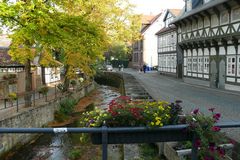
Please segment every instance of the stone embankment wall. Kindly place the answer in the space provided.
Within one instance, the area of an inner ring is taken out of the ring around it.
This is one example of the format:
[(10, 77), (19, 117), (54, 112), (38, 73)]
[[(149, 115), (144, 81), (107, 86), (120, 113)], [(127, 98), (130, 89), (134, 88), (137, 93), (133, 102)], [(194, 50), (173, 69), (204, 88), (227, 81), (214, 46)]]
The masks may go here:
[[(59, 105), (60, 99), (56, 99), (56, 100), (49, 102), (46, 104), (32, 108), (26, 108), (26, 110), (18, 113), (17, 115), (13, 115), (12, 117), (0, 121), (0, 128), (38, 128), (42, 127), (50, 122), (54, 120), (54, 112), (59, 109)], [(0, 134), (0, 155), (1, 155), (18, 145), (23, 145), (33, 139), (36, 134)], [(79, 99), (83, 97), (95, 89), (95, 84), (93, 83), (91, 84), (86, 86), (82, 88), (77, 92), (72, 93), (67, 96), (63, 97), (67, 99), (69, 95), (77, 99)]]

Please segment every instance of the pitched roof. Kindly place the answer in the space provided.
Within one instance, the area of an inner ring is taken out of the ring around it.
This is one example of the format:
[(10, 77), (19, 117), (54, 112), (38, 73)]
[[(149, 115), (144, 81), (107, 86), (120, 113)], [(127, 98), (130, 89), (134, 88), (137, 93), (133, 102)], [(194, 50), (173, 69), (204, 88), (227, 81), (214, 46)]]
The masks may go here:
[(141, 20), (142, 24), (150, 24), (152, 20), (155, 16), (153, 15), (142, 15), (142, 16)]
[(176, 26), (173, 25), (172, 27), (165, 27), (160, 30), (155, 34), (158, 35), (159, 35), (166, 32), (171, 31), (176, 29)]
[(196, 8), (191, 10), (192, 11), (185, 12), (185, 8), (183, 8), (183, 10), (184, 12), (178, 17), (171, 22), (172, 24), (182, 20), (185, 18), (189, 17), (198, 13), (202, 11), (207, 10), (221, 4), (225, 2), (227, 2), (230, 0), (213, 0), (200, 6)]
[(8, 52), (8, 48), (1, 47), (0, 50), (0, 67), (6, 66), (4, 67), (9, 66), (7, 67), (14, 66), (25, 66), (23, 65), (18, 63), (11, 60), (11, 56), (6, 52)]
[(160, 17), (162, 13), (159, 13), (159, 14), (153, 17), (149, 23), (150, 24), (145, 25), (141, 30), (141, 33), (144, 33), (151, 25), (152, 24)]
[(181, 13), (181, 9), (169, 9), (169, 12), (175, 17), (176, 17)]

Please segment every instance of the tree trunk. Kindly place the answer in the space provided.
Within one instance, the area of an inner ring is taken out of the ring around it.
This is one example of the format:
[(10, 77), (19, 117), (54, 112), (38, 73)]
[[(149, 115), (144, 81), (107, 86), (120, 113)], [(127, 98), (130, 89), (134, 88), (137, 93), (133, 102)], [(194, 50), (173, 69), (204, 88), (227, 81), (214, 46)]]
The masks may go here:
[(70, 81), (67, 75), (69, 69), (69, 65), (66, 65), (66, 66), (65, 70), (66, 68), (64, 75), (65, 75), (64, 82), (64, 87), (63, 91), (66, 92), (64, 91), (68, 91)]
[(45, 85), (46, 85), (45, 70), (45, 67), (41, 66), (41, 70), (42, 84)]
[(31, 98), (32, 84), (32, 80), (31, 65), (30, 60), (27, 60), (26, 64), (25, 65), (25, 89), (26, 93), (24, 97), (25, 103), (25, 107), (31, 107)]

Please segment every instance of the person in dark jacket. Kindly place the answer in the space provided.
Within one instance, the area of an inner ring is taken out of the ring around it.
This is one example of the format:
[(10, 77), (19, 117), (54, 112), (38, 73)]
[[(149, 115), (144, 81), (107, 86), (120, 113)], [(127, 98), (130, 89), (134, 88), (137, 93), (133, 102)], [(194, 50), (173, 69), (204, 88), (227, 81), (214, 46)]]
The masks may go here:
[(144, 74), (146, 71), (146, 65), (144, 63), (143, 68)]

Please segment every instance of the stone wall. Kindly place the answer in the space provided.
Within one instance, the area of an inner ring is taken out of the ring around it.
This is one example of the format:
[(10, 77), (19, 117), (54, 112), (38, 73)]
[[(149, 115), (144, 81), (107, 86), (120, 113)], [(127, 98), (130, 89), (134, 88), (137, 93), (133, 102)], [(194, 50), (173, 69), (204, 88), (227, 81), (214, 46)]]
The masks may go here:
[[(54, 120), (54, 112), (59, 109), (59, 105), (60, 100), (59, 99), (48, 103), (48, 104), (32, 108), (26, 109), (26, 111), (24, 111), (15, 115), (10, 118), (0, 121), (0, 128), (38, 128), (42, 127), (50, 122)], [(17, 145), (22, 145), (28, 142), (33, 138), (34, 138), (35, 134), (0, 134), (0, 155), (8, 151)], [(95, 85), (93, 82), (92, 84), (88, 84), (86, 87), (82, 87), (79, 91), (71, 94), (74, 98), (79, 99), (83, 97), (95, 89)], [(64, 97), (67, 98), (67, 96)]]

